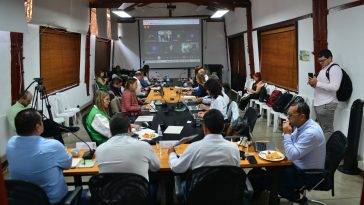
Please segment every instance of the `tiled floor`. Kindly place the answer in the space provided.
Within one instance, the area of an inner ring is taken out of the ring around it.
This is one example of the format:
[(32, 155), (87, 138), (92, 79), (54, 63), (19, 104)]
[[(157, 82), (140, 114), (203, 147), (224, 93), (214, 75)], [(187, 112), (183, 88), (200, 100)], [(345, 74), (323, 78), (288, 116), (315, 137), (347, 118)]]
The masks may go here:
[[(356, 205), (360, 203), (360, 199), (363, 181), (362, 177), (358, 176), (352, 176), (344, 174), (340, 172), (336, 172), (335, 177), (335, 196), (333, 197), (331, 196), (331, 192), (325, 192), (313, 191), (308, 194), (308, 198), (312, 199), (316, 199), (321, 201), (330, 205)], [(272, 127), (267, 128), (266, 124), (266, 120), (262, 117), (257, 120), (253, 133), (254, 139), (267, 139), (271, 140), (276, 143), (276, 144), (280, 150), (284, 150), (282, 146), (282, 138), (281, 133), (272, 133)], [(70, 148), (75, 147), (75, 142), (80, 141), (71, 134), (65, 134), (64, 139), (66, 146)], [(82, 128), (75, 134), (79, 137), (86, 141), (90, 140), (82, 125), (79, 119), (79, 126)], [(267, 194), (263, 194), (259, 200), (253, 202), (253, 204), (267, 204)], [(281, 204), (288, 204), (288, 202), (284, 200), (281, 200)], [(67, 177), (66, 181), (73, 180)], [(84, 180), (85, 181), (89, 180), (86, 177)]]

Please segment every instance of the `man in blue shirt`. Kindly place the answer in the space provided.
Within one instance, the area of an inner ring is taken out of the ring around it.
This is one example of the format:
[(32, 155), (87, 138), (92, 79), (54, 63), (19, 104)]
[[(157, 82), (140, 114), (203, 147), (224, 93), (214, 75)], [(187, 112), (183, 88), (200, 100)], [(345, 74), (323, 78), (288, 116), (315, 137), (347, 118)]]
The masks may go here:
[(295, 202), (301, 202), (299, 193), (296, 190), (306, 184), (314, 184), (318, 182), (318, 179), (315, 179), (304, 176), (304, 174), (299, 173), (297, 169), (324, 169), (326, 149), (325, 137), (319, 124), (309, 118), (310, 114), (309, 106), (305, 103), (300, 102), (292, 105), (290, 107), (287, 114), (288, 120), (283, 123), (283, 143), (287, 158), (293, 162), (294, 166), (286, 167), (282, 167), (280, 170), (280, 181), (279, 194), (290, 201)]
[(44, 129), (41, 116), (35, 109), (26, 109), (19, 112), (15, 118), (15, 124), (17, 135), (10, 138), (7, 145), (7, 157), (9, 164), (9, 171), (12, 179), (28, 181), (38, 185), (46, 192), (51, 204), (59, 203), (68, 191), (66, 183), (63, 174), (63, 169), (68, 169), (71, 167), (72, 159), (71, 155), (67, 154), (64, 146), (59, 141), (52, 139), (46, 139), (40, 136)]

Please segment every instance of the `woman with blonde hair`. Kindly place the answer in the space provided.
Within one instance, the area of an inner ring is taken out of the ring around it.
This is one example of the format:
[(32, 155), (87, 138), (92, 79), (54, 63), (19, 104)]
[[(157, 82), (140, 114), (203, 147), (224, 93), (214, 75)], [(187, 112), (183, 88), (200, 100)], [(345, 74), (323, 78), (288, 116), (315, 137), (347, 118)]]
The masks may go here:
[[(129, 78), (131, 79), (128, 79), (126, 84), (122, 99), (121, 108), (122, 112), (127, 114), (129, 117), (134, 118), (134, 117), (139, 115), (140, 111), (145, 108), (144, 106), (140, 106), (139, 103), (140, 102), (141, 103), (142, 101), (138, 99), (136, 95), (137, 83), (137, 79), (133, 78)], [(132, 118), (131, 121), (133, 121)]]
[(110, 99), (109, 94), (108, 92), (102, 89), (100, 89), (95, 92), (94, 97), (94, 105), (90, 112), (89, 113), (86, 119), (86, 128), (91, 135), (92, 141), (96, 142), (97, 146), (108, 140), (111, 136), (109, 125), (110, 117), (108, 109), (110, 103)]

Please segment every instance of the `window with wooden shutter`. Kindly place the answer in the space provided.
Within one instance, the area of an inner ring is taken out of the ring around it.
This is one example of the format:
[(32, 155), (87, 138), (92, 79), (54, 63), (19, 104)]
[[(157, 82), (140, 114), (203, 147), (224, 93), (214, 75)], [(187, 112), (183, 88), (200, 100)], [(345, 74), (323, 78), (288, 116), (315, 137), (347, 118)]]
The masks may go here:
[(41, 27), (40, 30), (40, 72), (43, 79), (44, 86), (46, 87), (48, 93), (58, 90), (77, 85), (79, 84), (80, 62), (80, 54), (81, 34), (75, 33), (71, 33), (54, 29)]
[(260, 47), (260, 55), (261, 69), (262, 79), (265, 81), (290, 90), (297, 91), (298, 79), (297, 46), (297, 42), (296, 25), (265, 31), (259, 33)]

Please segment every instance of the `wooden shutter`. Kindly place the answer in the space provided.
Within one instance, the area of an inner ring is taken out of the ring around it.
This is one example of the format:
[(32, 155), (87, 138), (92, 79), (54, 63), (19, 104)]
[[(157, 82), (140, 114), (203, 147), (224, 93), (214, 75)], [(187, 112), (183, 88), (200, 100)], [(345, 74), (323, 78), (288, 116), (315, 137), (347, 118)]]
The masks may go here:
[(297, 50), (296, 29), (296, 25), (291, 26), (277, 29), (261, 32), (259, 36), (260, 38), (260, 53), (261, 69), (262, 79), (267, 82), (271, 83), (290, 90), (297, 91), (298, 77)]
[(40, 62), (41, 76), (43, 80), (44, 85), (49, 93), (58, 90), (73, 86), (79, 84), (80, 57), (80, 53), (81, 35), (76, 33), (71, 33), (48, 28), (40, 27)]

